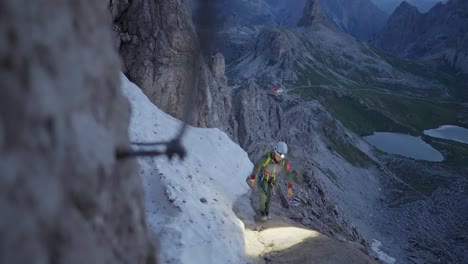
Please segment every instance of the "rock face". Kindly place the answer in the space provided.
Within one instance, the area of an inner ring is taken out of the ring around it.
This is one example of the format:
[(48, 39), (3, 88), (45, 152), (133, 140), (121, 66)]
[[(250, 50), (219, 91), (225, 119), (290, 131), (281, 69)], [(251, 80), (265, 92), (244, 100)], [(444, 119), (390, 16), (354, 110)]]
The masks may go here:
[(255, 78), (260, 86), (268, 85), (271, 80), (281, 80), (281, 82), (289, 80), (297, 79), (297, 73), (294, 69), (294, 65), (308, 57), (308, 53), (307, 49), (301, 41), (300, 37), (292, 31), (276, 26), (265, 26), (261, 31), (249, 51), (231, 65), (230, 73), (228, 76), (232, 82), (239, 79), (246, 78), (244, 79)]
[[(337, 105), (343, 101), (328, 103), (326, 98), (343, 98), (347, 96), (347, 89), (357, 83), (372, 87), (406, 88), (396, 91), (413, 96), (424, 96), (430, 86), (433, 92), (443, 92), (444, 88), (437, 80), (437, 73), (432, 78), (430, 69), (388, 55), (348, 35), (330, 28), (314, 19), (309, 26), (298, 29), (287, 29), (276, 26), (266, 26), (260, 31), (252, 49), (229, 67), (230, 78), (237, 78), (239, 87), (234, 94), (233, 105), (238, 126), (235, 130), (240, 144), (254, 161), (275, 140), (285, 140), (292, 151), (288, 155), (294, 167), (303, 172), (302, 181), (294, 185), (294, 197), (288, 210), (283, 209), (280, 202), (275, 203), (271, 213), (290, 217), (312, 228), (340, 239), (359, 241), (363, 236), (369, 243), (375, 238), (384, 244), (383, 250), (399, 260), (410, 256), (421, 260), (433, 258), (434, 254), (419, 254), (418, 240), (404, 249), (398, 249), (399, 245), (407, 243), (416, 232), (418, 238), (427, 238), (418, 232), (404, 231), (411, 235), (403, 236), (402, 243), (395, 243), (394, 233), (385, 227), (389, 221), (399, 221), (398, 210), (390, 210), (383, 192), (382, 179), (397, 178), (369, 151), (369, 146), (334, 119), (323, 106), (309, 98), (316, 98), (328, 106), (330, 111), (334, 111), (333, 103)], [(286, 91), (280, 96), (272, 95), (267, 84), (280, 79)], [(463, 251), (458, 248), (450, 254), (457, 260)], [(426, 74), (421, 75), (416, 71), (407, 71), (408, 67), (420, 69)], [(312, 7), (306, 15), (317, 13)], [(369, 101), (363, 100), (358, 103), (365, 106)], [(380, 217), (392, 211), (391, 217)], [(337, 86), (344, 87), (342, 91), (335, 90)], [(252, 197), (254, 206), (259, 199)], [(396, 230), (399, 225), (392, 225), (392, 230)], [(423, 243), (432, 246), (438, 242)], [(349, 160), (350, 156), (359, 160)], [(439, 221), (431, 227), (440, 225)], [(300, 100), (312, 100), (307, 103)]]
[(326, 25), (331, 28), (334, 28), (335, 26), (327, 16), (328, 14), (323, 13), (322, 2), (318, 0), (307, 0), (304, 7), (302, 16), (299, 21), (298, 20), (297, 26), (302, 27), (310, 27), (315, 24), (316, 25)]
[[(222, 76), (213, 77), (205, 58), (201, 53), (199, 41), (187, 1), (163, 1), (137, 0), (131, 2), (123, 13), (117, 16), (114, 21), (121, 40), (120, 51), (125, 67), (125, 72), (131, 81), (137, 84), (156, 105), (167, 113), (197, 126), (208, 126), (227, 127), (227, 119), (221, 120), (216, 112), (230, 112), (223, 108), (229, 106), (228, 99), (225, 95), (226, 86)], [(186, 105), (190, 106), (190, 111), (186, 111)]]
[(109, 27), (110, 20), (106, 4), (102, 2), (84, 2), (76, 0), (59, 3), (55, 1), (38, 1), (1, 1), (0, 6), (1, 14), (0, 43), (0, 195), (0, 231), (0, 254), (2, 263), (156, 263), (155, 252), (148, 237), (144, 214), (142, 186), (136, 174), (136, 163), (129, 161), (119, 161), (115, 159), (115, 150), (128, 144), (129, 105), (120, 92), (118, 59), (112, 47), (111, 33)]
[[(366, 40), (370, 39), (384, 27), (388, 15), (379, 9), (369, 0), (329, 0), (325, 1), (307, 0), (288, 1), (284, 0), (270, 0), (250, 1), (245, 0), (241, 1), (230, 1), (224, 4), (221, 11), (225, 13), (223, 27), (222, 35), (220, 40), (222, 53), (226, 56), (228, 63), (240, 57), (244, 51), (250, 47), (246, 43), (245, 38), (252, 40), (257, 36), (259, 29), (265, 25), (296, 26), (310, 26), (314, 17), (319, 17), (323, 24), (329, 20), (343, 31), (358, 38)], [(236, 18), (235, 22), (233, 22), (233, 18)], [(317, 6), (321, 5), (321, 9)]]
[[(291, 203), (292, 207), (291, 214), (302, 222), (330, 235), (348, 240), (360, 242), (363, 238), (362, 234), (366, 234), (365, 238), (369, 240), (369, 230), (367, 220), (359, 219), (359, 215), (372, 212), (379, 195), (377, 190), (379, 185), (377, 178), (379, 174), (370, 166), (366, 166), (366, 169), (360, 169), (348, 163), (339, 153), (338, 145), (351, 147), (355, 149), (356, 155), (370, 152), (356, 135), (350, 133), (328, 113), (326, 109), (316, 101), (300, 103), (285, 112), (283, 125), (286, 131), (285, 137), (291, 148), (289, 156), (297, 167), (298, 171), (303, 172), (303, 179), (298, 181), (295, 190), (298, 194)], [(347, 186), (345, 191), (339, 186)], [(348, 220), (352, 218), (353, 224)]]
[(297, 0), (293, 1), (279, 0), (265, 0), (270, 7), (270, 9), (275, 16), (275, 20), (279, 25), (286, 26), (290, 26), (297, 25), (298, 21), (302, 17), (305, 4), (308, 0)]
[[(326, 174), (332, 173), (338, 175), (337, 177), (350, 180), (354, 169), (350, 166), (344, 165), (335, 172), (331, 171), (326, 163), (337, 158), (329, 149), (321, 131), (331, 123), (335, 125), (336, 137), (346, 139), (346, 132), (317, 102), (302, 104), (283, 112), (284, 105), (276, 101), (274, 96), (269, 95), (265, 90), (260, 88), (252, 79), (234, 94), (233, 105), (234, 112), (238, 126), (235, 133), (241, 146), (246, 150), (254, 161), (277, 140), (283, 140), (288, 143), (290, 150), (288, 157), (292, 160), (293, 168), (301, 172), (297, 178), (294, 186), (295, 198), (291, 203), (291, 208), (287, 211), (281, 208), (280, 203), (274, 203), (271, 213), (292, 218), (311, 228), (340, 239), (361, 242), (362, 236), (356, 227), (350, 223), (340, 206), (349, 207), (342, 201), (343, 197), (349, 197), (348, 202), (354, 200), (337, 188), (333, 187), (334, 183), (330, 182)], [(375, 187), (375, 182), (370, 180), (365, 188), (371, 189)], [(257, 205), (258, 197), (251, 197), (253, 206)], [(355, 183), (346, 184), (351, 189), (358, 188)], [(277, 187), (286, 186), (283, 177)], [(347, 163), (339, 158), (337, 162), (342, 165)], [(366, 190), (367, 195), (373, 195), (374, 191)], [(353, 206), (360, 207), (356, 200)], [(371, 177), (367, 173), (363, 173), (364, 177)], [(355, 208), (355, 212), (363, 212)]]
[[(407, 186), (403, 186), (390, 177), (385, 179), (385, 184), (386, 199), (389, 203), (389, 208), (378, 215), (385, 221), (376, 221), (378, 229), (385, 229), (389, 233), (393, 234), (394, 241), (388, 250), (389, 255), (396, 256), (398, 251), (403, 250), (407, 253), (398, 259), (403, 263), (431, 263), (436, 261), (446, 263), (464, 263), (468, 252), (468, 234), (465, 229), (468, 219), (466, 212), (468, 201), (468, 194), (465, 190), (468, 185), (468, 168), (464, 166), (452, 166), (445, 164), (408, 159), (387, 154), (383, 154), (381, 158), (389, 169), (397, 175), (403, 175), (403, 182), (415, 181), (419, 184), (412, 184), (416, 188), (411, 189)], [(389, 222), (388, 219), (397, 219)], [(437, 185), (442, 180), (443, 184)]]
[[(252, 48), (243, 56), (230, 65), (229, 76), (231, 83), (236, 83), (235, 79), (243, 79), (256, 78), (258, 84), (264, 87), (275, 81), (279, 81), (284, 84), (294, 82), (296, 86), (325, 85), (334, 85), (338, 82), (348, 86), (354, 86), (358, 82), (375, 87), (388, 87), (393, 90), (403, 86), (402, 92), (414, 96), (419, 96), (433, 92), (447, 96), (443, 85), (435, 80), (409, 71), (394, 62), (398, 58), (390, 58), (369, 45), (337, 30), (334, 25), (324, 24), (319, 20), (310, 26), (299, 29), (287, 29), (276, 26), (266, 26), (260, 31)], [(414, 66), (426, 70), (422, 66), (414, 64)]]
[(304, 7), (306, 0), (297, 0), (293, 1), (279, 0), (248, 0), (230, 1), (224, 0), (220, 10), (223, 18), (222, 28), (218, 36), (220, 50), (226, 58), (228, 65), (238, 59), (248, 51), (253, 48), (254, 41), (265, 25), (296, 26), (299, 20), (302, 16)]
[(216, 127), (221, 129), (229, 135), (233, 140), (233, 129), (236, 125), (235, 120), (231, 114), (232, 108), (232, 101), (231, 92), (227, 85), (227, 79), (225, 75), (225, 61), (223, 56), (220, 52), (212, 56), (208, 65), (209, 69), (206, 74), (208, 81), (208, 86), (210, 89), (210, 93), (207, 99), (209, 110), (209, 114), (208, 125), (212, 127)]
[(343, 31), (355, 37), (366, 40), (370, 39), (374, 34), (382, 29), (388, 16), (388, 15), (381, 11), (368, 0), (354, 0), (350, 1), (338, 0), (323, 1), (315, 0), (297, 0), (293, 1), (279, 0), (263, 0), (253, 1), (244, 0), (240, 1), (229, 1), (223, 4), (221, 9), (224, 19), (219, 37), (220, 50), (226, 58), (228, 64), (234, 63), (238, 59), (253, 48), (253, 44), (264, 27), (278, 26), (297, 27), (295, 26), (305, 27), (310, 26), (314, 20), (327, 25), (331, 28)]
[(132, 0), (110, 0), (109, 8), (111, 13), (112, 18), (114, 19), (120, 16), (127, 8)]
[(275, 104), (273, 99), (264, 91), (252, 80), (244, 85), (244, 87), (237, 91), (233, 96), (233, 105), (234, 115), (237, 121), (238, 127), (236, 127), (235, 134), (241, 147), (249, 153), (260, 153), (266, 148), (275, 140), (279, 139), (283, 129), (281, 122), (283, 114), (281, 107)]
[(405, 2), (400, 5), (390, 17), (385, 28), (372, 43), (377, 46), (406, 58), (417, 59), (436, 65), (447, 65), (455, 69), (464, 73), (468, 73), (468, 2), (460, 0), (450, 0), (445, 4), (439, 3), (432, 8), (429, 12), (422, 14), (413, 6)]
[(225, 60), (222, 54), (218, 53), (211, 58), (210, 68), (214, 78), (219, 79), (220, 79), (224, 78), (225, 70)]
[[(128, 41), (121, 44), (120, 51), (125, 67), (125, 72), (131, 81), (137, 84), (154, 103), (168, 113), (179, 118), (183, 117), (184, 105), (188, 104), (188, 96), (193, 95), (193, 99), (206, 97), (208, 90), (198, 90), (200, 83), (207, 80), (198, 80), (197, 76), (201, 75), (199, 67), (201, 58), (198, 52), (198, 43), (196, 33), (192, 23), (189, 9), (180, 1), (156, 1), (139, 0), (131, 2), (126, 11), (115, 20), (121, 31), (129, 36)], [(206, 120), (196, 120), (188, 119), (193, 122), (206, 124)], [(198, 111), (203, 112), (207, 111), (205, 103)], [(201, 113), (197, 116), (207, 116)], [(198, 101), (193, 103), (198, 106)]]
[(328, 18), (330, 20), (336, 24), (342, 31), (362, 40), (369, 40), (373, 38), (375, 34), (381, 31), (385, 25), (388, 15), (380, 9), (369, 0), (320, 0), (324, 12)]
[(227, 64), (232, 63), (241, 57), (249, 50), (252, 48), (253, 43), (252, 43), (259, 33), (261, 27), (253, 27), (255, 28), (247, 27), (231, 27), (220, 32), (219, 36), (220, 51), (225, 58)]
[(383, 48), (388, 51), (395, 53), (399, 53), (407, 48), (408, 43), (416, 42), (419, 37), (419, 35), (423, 30), (423, 25), (424, 21), (423, 15), (419, 12), (417, 8), (404, 1), (395, 11), (389, 19), (386, 27), (382, 33), (378, 37), (375, 43), (378, 46)]
[(222, 9), (219, 11), (224, 15), (223, 23), (223, 27), (227, 28), (231, 27), (260, 25), (274, 23), (275, 17), (271, 9), (271, 6), (264, 0), (240, 0), (236, 1), (226, 0), (222, 0)]
[[(372, 0), (379, 8), (389, 14), (392, 14), (397, 7), (403, 2), (405, 1), (401, 0)], [(415, 6), (422, 12), (426, 12), (436, 4), (439, 2), (446, 2), (446, 0), (442, 1), (443, 0), (406, 0), (406, 2), (410, 3), (410, 4)]]
[(302, 18), (299, 20), (298, 25), (299, 26), (310, 26), (313, 24), (312, 23), (317, 16), (318, 15), (317, 12), (319, 11), (318, 4), (319, 6), (318, 1), (312, 0), (308, 0), (305, 5)]

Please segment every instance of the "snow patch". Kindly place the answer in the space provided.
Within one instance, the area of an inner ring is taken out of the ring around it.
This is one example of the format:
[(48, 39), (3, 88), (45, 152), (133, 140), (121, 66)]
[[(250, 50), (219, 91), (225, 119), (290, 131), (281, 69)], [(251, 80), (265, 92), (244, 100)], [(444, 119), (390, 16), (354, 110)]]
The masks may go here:
[(388, 264), (392, 264), (396, 263), (396, 259), (388, 255), (380, 249), (382, 245), (383, 244), (379, 241), (373, 238), (371, 247), (373, 251), (377, 254), (379, 259), (385, 263)]
[[(139, 158), (140, 172), (144, 187), (147, 222), (154, 238), (159, 240), (160, 250), (160, 263), (247, 263), (244, 246), (244, 225), (236, 216), (232, 209), (237, 199), (250, 190), (244, 180), (254, 167), (246, 153), (220, 130), (189, 127), (182, 141), (187, 151), (187, 157), (182, 161), (168, 161), (166, 157), (146, 158)], [(130, 132), (131, 141), (144, 142), (165, 141), (174, 137), (182, 125), (180, 121), (166, 114), (152, 104), (137, 86), (132, 83), (122, 74), (121, 80), (123, 93), (129, 99), (132, 109)]]

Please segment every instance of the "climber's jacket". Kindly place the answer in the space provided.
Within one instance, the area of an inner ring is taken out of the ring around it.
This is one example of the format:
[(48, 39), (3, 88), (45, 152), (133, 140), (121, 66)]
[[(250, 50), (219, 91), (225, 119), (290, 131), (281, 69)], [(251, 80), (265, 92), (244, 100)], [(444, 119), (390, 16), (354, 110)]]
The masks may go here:
[(290, 162), (285, 158), (277, 163), (274, 158), (274, 154), (273, 151), (267, 150), (264, 154), (256, 164), (250, 176), (251, 180), (255, 180), (258, 175), (258, 182), (265, 182), (269, 184), (276, 185), (278, 175), (284, 170), (288, 184), (288, 189), (292, 188), (290, 168)]

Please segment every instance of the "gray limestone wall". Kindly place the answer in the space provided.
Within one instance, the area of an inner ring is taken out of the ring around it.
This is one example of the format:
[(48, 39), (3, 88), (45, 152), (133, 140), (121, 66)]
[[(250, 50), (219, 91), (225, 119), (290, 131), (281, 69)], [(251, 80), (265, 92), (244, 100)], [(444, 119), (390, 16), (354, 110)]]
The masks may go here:
[(101, 1), (0, 0), (0, 223), (0, 263), (156, 263), (155, 252), (147, 232), (142, 198), (143, 193), (135, 162), (115, 160), (115, 149), (128, 144), (129, 104), (120, 92), (119, 73), (119, 61), (113, 47), (108, 6)]

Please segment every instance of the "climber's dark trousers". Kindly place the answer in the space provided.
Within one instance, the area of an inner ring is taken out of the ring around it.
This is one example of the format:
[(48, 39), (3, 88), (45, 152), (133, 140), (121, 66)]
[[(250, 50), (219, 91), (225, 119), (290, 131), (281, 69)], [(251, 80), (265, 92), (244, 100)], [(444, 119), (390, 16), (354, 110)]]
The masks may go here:
[(269, 212), (270, 208), (271, 200), (271, 189), (273, 188), (271, 184), (269, 184), (264, 181), (259, 184), (258, 185), (259, 189), (260, 207), (260, 211), (263, 213)]

